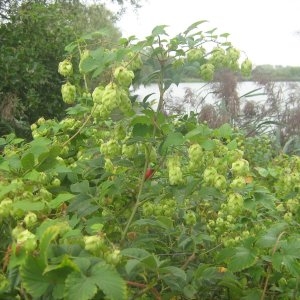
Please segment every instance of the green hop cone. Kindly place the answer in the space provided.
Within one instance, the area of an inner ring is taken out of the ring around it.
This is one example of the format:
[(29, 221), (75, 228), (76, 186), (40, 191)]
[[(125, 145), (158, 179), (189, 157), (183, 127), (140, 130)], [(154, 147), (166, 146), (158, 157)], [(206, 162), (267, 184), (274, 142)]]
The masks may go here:
[(240, 51), (234, 48), (229, 48), (227, 51), (227, 57), (232, 61), (237, 61), (240, 57)]
[(0, 217), (8, 217), (12, 211), (13, 207), (13, 203), (11, 199), (7, 198), (3, 200), (2, 200), (0, 204)]
[(94, 103), (100, 104), (102, 103), (102, 99), (104, 91), (104, 87), (100, 86), (99, 86), (95, 88), (92, 94), (92, 98)]
[(238, 176), (239, 175), (246, 175), (249, 171), (249, 162), (247, 160), (243, 159), (238, 159), (238, 160), (232, 163), (232, 168), (231, 168), (234, 174)]
[(63, 101), (68, 104), (73, 104), (75, 101), (76, 91), (76, 87), (70, 83), (68, 82), (63, 85), (62, 84), (61, 90)]
[(244, 77), (250, 77), (252, 70), (252, 63), (248, 58), (244, 60), (241, 65), (241, 72)]
[(114, 74), (113, 72), (114, 77), (119, 84), (124, 87), (129, 87), (131, 84), (134, 77), (134, 72), (127, 69), (124, 67), (119, 67), (115, 69)]
[(225, 64), (226, 59), (226, 55), (225, 50), (219, 47), (217, 47), (212, 50), (212, 54), (209, 61), (213, 64), (215, 68), (220, 68), (224, 66)]
[(197, 220), (196, 215), (192, 210), (188, 210), (184, 215), (184, 218), (186, 225), (190, 226), (194, 226), (195, 225)]
[(200, 68), (200, 76), (206, 81), (211, 81), (213, 79), (214, 75), (215, 68), (214, 68), (213, 64), (207, 63), (208, 64), (203, 64)]
[(84, 236), (84, 241), (85, 247), (84, 245), (85, 250), (90, 251), (88, 252), (96, 253), (100, 250), (102, 250), (105, 244), (105, 241), (103, 237), (99, 235), (93, 235), (91, 236)]
[(58, 69), (58, 73), (65, 77), (69, 76), (73, 74), (73, 67), (71, 62), (69, 62), (71, 61), (67, 59), (59, 63)]
[(203, 58), (205, 54), (205, 49), (203, 48), (200, 48), (196, 49), (192, 49), (187, 52), (187, 60), (188, 62), (201, 61)]
[(17, 244), (18, 244), (24, 247), (24, 249), (28, 251), (32, 251), (36, 248), (37, 244), (36, 236), (32, 233), (26, 229), (25, 231), (20, 232), (17, 238)]
[(37, 222), (37, 215), (35, 213), (31, 212), (29, 212), (24, 218), (24, 223), (25, 223), (27, 227), (31, 227), (33, 225)]
[(226, 57), (226, 63), (225, 63), (227, 67), (231, 68), (233, 70), (237, 70), (239, 69), (239, 65), (238, 61), (240, 57), (240, 51), (234, 48), (230, 48), (227, 50)]

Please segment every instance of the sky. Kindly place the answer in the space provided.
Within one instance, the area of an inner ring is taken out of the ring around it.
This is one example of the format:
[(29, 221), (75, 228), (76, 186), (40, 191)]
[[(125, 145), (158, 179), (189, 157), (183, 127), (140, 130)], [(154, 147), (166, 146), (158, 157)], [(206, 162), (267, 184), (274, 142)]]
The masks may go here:
[(125, 38), (134, 35), (140, 38), (150, 35), (153, 28), (158, 25), (168, 25), (167, 31), (172, 37), (179, 33), (183, 32), (188, 26), (197, 21), (202, 20), (207, 20), (206, 29), (218, 28), (216, 33), (230, 33), (229, 40), (239, 50), (245, 52), (248, 57), (253, 63), (254, 66), (265, 64), (288, 66), (300, 66), (300, 32), (300, 12), (300, 0), (243, 0), (183, 0), (179, 1), (173, 0), (143, 0), (143, 6), (136, 12), (129, 8), (117, 24), (121, 30)]

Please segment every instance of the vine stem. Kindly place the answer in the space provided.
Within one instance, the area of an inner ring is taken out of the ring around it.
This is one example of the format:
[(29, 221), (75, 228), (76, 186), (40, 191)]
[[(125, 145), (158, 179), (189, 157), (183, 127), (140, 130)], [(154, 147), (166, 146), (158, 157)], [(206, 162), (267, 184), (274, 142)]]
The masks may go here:
[(143, 290), (143, 294), (144, 293), (148, 291), (149, 289), (155, 297), (156, 300), (161, 300), (161, 297), (159, 293), (156, 289), (157, 288), (147, 286), (146, 284), (136, 282), (128, 281), (127, 280), (127, 285), (130, 285), (136, 287), (145, 289)]
[(129, 228), (131, 224), (139, 206), (141, 202), (140, 203), (140, 199), (142, 192), (145, 180), (145, 174), (149, 164), (149, 153), (147, 153), (147, 158), (145, 162), (143, 172), (141, 176), (140, 184), (137, 196), (136, 201), (133, 208), (130, 216), (127, 223), (125, 228), (122, 233), (121, 238), (120, 244), (122, 244), (124, 241)]
[[(264, 300), (266, 295), (267, 288), (272, 268), (270, 262), (267, 269), (267, 274), (264, 285), (263, 292), (261, 296), (260, 300)], [(285, 233), (284, 230), (278, 237), (274, 246), (272, 250), (272, 256), (274, 255), (277, 249), (278, 245), (279, 242), (281, 238)]]
[(73, 140), (82, 130), (89, 121), (91, 119), (92, 115), (92, 113), (89, 114), (89, 115), (81, 126), (76, 132), (75, 134), (70, 137), (67, 141), (63, 143), (62, 147), (66, 146), (69, 142)]

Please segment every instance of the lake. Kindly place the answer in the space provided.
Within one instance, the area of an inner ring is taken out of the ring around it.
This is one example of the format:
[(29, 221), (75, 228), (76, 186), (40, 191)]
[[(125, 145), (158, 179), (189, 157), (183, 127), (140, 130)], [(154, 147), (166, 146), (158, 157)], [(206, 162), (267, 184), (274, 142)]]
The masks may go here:
[[(170, 102), (179, 103), (184, 99), (186, 91), (189, 90), (199, 102), (204, 99), (205, 103), (212, 104), (216, 103), (218, 100), (213, 92), (213, 85), (205, 83), (181, 83), (177, 86), (173, 83), (166, 92), (165, 97), (166, 101)], [(237, 86), (237, 93), (241, 100), (241, 105), (248, 100), (252, 100), (256, 102), (263, 103), (267, 100), (267, 95), (264, 90), (264, 86), (252, 81), (246, 81), (244, 82), (239, 82)], [(277, 96), (287, 100), (291, 97), (298, 97), (300, 100), (300, 82), (275, 82), (275, 89)], [(141, 86), (132, 92), (138, 96), (138, 100), (142, 101), (147, 95), (155, 93), (149, 97), (148, 101), (156, 101), (159, 97), (159, 91), (157, 85), (152, 84), (147, 86)], [(186, 105), (186, 110), (189, 111), (188, 105)], [(254, 90), (256, 92), (249, 93)], [(155, 107), (154, 103), (153, 107)]]

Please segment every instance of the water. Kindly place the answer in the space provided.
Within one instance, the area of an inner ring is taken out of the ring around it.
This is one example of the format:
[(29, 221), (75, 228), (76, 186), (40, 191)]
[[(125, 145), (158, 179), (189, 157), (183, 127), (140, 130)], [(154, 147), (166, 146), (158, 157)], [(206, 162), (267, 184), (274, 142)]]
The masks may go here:
[[(199, 83), (181, 83), (177, 86), (173, 83), (166, 92), (164, 98), (167, 103), (175, 105), (180, 105), (185, 97), (186, 92), (190, 91), (194, 98), (189, 100), (194, 101), (193, 106), (197, 105), (198, 101), (198, 107), (202, 106), (204, 103), (209, 104), (216, 104), (219, 100), (213, 92), (214, 90), (213, 84)], [(247, 101), (254, 101), (257, 103), (263, 104), (268, 98), (263, 86), (253, 81), (248, 81), (244, 82), (239, 82), (237, 86), (237, 92), (241, 105)], [(298, 102), (300, 97), (300, 82), (276, 82), (274, 91), (276, 91), (278, 97), (284, 98), (287, 100), (291, 97), (298, 97)], [(157, 85), (152, 84), (148, 86), (141, 86), (132, 92), (138, 96), (138, 100), (142, 101), (146, 96), (153, 93), (148, 99), (148, 101), (153, 101), (153, 107), (156, 107), (159, 97), (159, 91)], [(186, 97), (185, 110), (189, 111), (192, 105)]]

